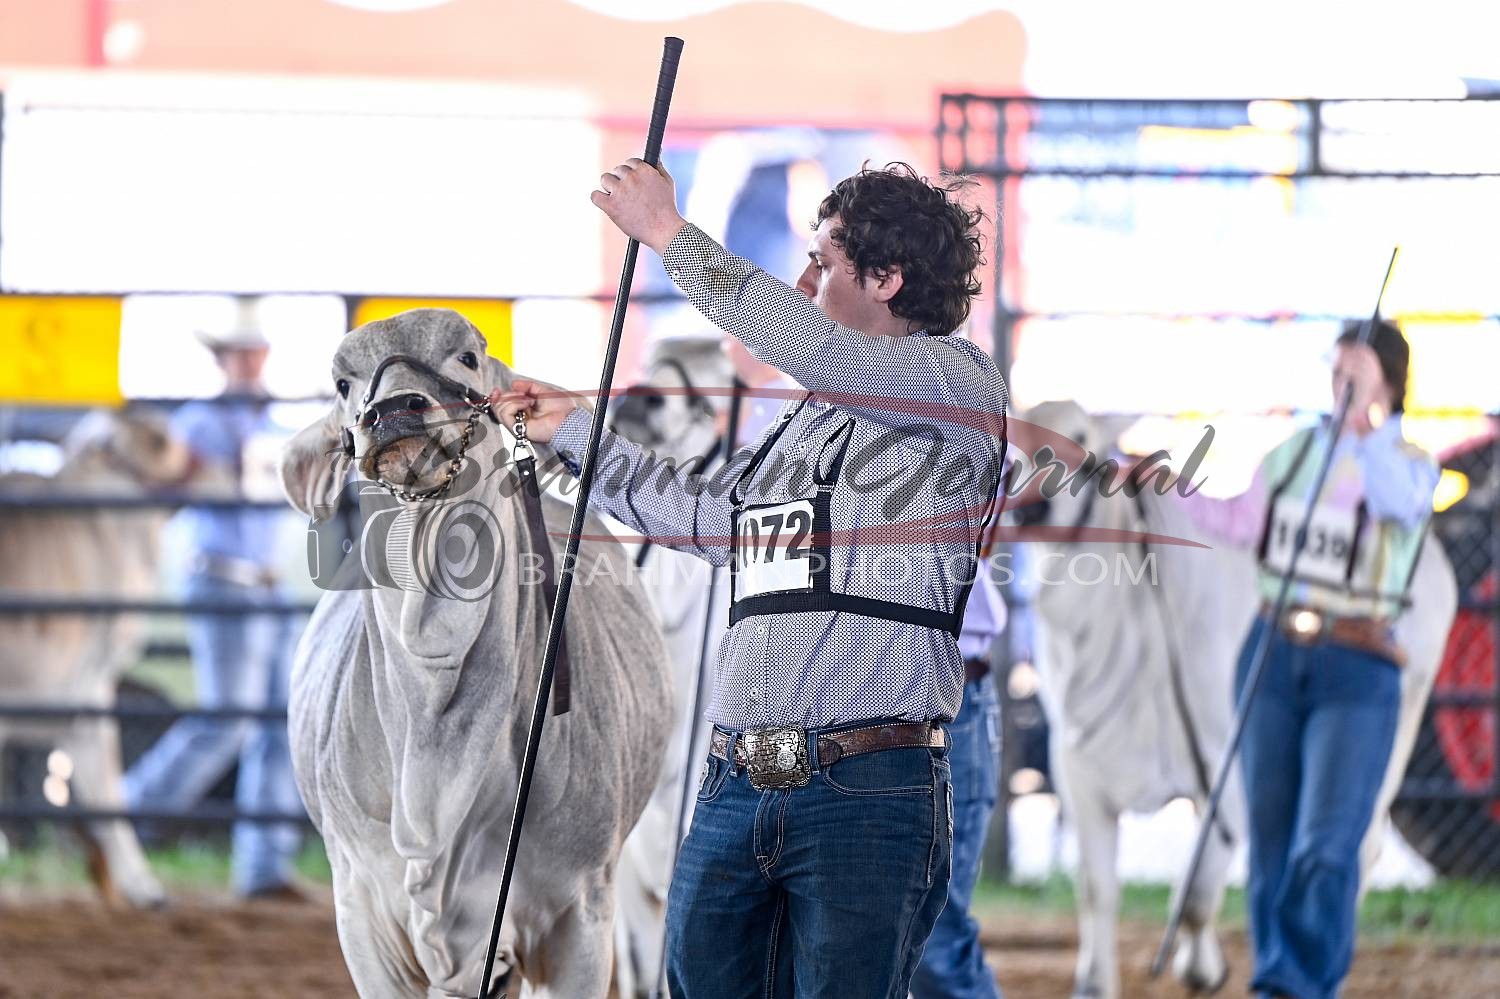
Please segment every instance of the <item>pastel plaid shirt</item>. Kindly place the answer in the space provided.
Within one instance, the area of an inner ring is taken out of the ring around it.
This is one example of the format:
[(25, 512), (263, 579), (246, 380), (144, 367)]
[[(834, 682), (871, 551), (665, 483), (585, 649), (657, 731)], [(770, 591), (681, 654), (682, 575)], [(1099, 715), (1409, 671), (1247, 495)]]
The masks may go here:
[[(668, 246), (663, 260), (673, 280), (703, 314), (812, 394), (804, 407), (798, 391), (760, 438), (713, 474), (690, 476), (610, 432), (603, 434), (591, 503), (658, 543), (726, 566), (730, 558), (732, 503), (729, 490), (761, 442), (785, 421), (791, 421), (742, 494), (749, 503), (778, 503), (806, 496), (812, 490), (794, 469), (823, 457), (823, 447), (852, 417), (854, 429), (831, 503), (832, 537), (829, 569), (834, 590), (948, 612), (973, 574), (976, 539), (994, 515), (1007, 399), (1005, 383), (991, 357), (959, 336), (868, 336), (835, 323), (802, 295), (688, 225)], [(960, 705), (964, 676), (958, 642), (943, 630), (847, 612), (807, 611), (747, 616), (729, 629), (719, 647), (713, 697), (705, 715), (712, 723), (734, 730), (783, 725), (818, 728), (872, 719), (952, 720)], [(565, 418), (552, 443), (576, 475), (593, 416), (580, 408)]]

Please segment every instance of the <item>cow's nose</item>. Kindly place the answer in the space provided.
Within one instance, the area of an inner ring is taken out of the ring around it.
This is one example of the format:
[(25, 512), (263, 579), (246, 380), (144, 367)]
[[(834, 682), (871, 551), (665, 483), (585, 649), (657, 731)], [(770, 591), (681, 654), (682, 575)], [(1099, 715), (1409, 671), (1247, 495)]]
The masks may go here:
[(367, 430), (394, 418), (398, 420), (404, 417), (420, 417), (431, 404), (425, 396), (415, 393), (397, 396), (372, 404), (362, 414), (361, 423)]
[(361, 413), (360, 424), (363, 430), (376, 445), (384, 445), (400, 439), (429, 433), (424, 414), (436, 405), (428, 397), (420, 393), (409, 392), (395, 395), (371, 404)]
[(1024, 527), (1042, 524), (1048, 520), (1050, 513), (1050, 500), (1043, 498), (1014, 509), (1013, 514), (1017, 525)]
[(631, 438), (637, 443), (644, 443), (639, 435), (644, 432), (649, 413), (660, 408), (664, 401), (660, 393), (643, 386), (634, 386), (627, 390), (612, 411), (617, 426), (627, 428), (627, 436), (636, 435)]

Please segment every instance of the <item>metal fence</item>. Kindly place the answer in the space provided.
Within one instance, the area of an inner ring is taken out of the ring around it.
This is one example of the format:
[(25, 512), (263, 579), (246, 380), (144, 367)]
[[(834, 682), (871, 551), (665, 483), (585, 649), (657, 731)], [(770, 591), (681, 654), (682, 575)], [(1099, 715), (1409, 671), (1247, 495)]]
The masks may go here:
[[(1500, 148), (1490, 140), (1500, 122), (1500, 100), (1067, 100), (952, 94), (941, 97), (935, 134), (943, 170), (986, 179), (993, 184), (1001, 247), (994, 257), (993, 353), (1007, 370), (1014, 359), (1017, 329), (1032, 318), (1068, 315), (1068, 304), (1033, 302), (1026, 291), (1029, 226), (1021, 221), (1061, 183), (1077, 185), (1075, 205), (1093, 197), (1107, 204), (1120, 231), (1129, 232), (1131, 201), (1120, 196), (1121, 185), (1136, 185), (1156, 198), (1191, 197), (1208, 186), (1271, 180), (1295, 189), (1317, 184), (1321, 196), (1336, 185), (1427, 186), (1459, 201), (1490, 205), (1500, 176)], [(1434, 528), (1458, 576), (1462, 603), (1393, 814), (1397, 827), (1442, 876), (1500, 878), (1500, 588), (1500, 442), (1493, 417), (1490, 431), (1452, 450), (1444, 464), (1468, 483), (1464, 497), (1434, 517)], [(1194, 309), (1167, 302), (1131, 312), (1131, 320), (1153, 315), (1162, 321), (1281, 323), (1336, 317), (1296, 307)], [(1024, 727), (1007, 718), (1006, 773), (1037, 762), (1035, 728), (1045, 723), (1032, 698), (1005, 705)], [(1426, 303), (1428, 313), (1459, 312), (1466, 319), (1493, 319), (1500, 308), (1492, 294), (1450, 308), (1447, 302)], [(993, 826), (987, 863), (1006, 870), (1006, 827), (1002, 818)], [(1091, 304), (1078, 311), (1106, 321), (1127, 318)]]
[[(233, 822), (273, 823), (310, 821), (300, 812), (248, 812), (237, 807), (229, 793), (234, 778), (232, 770), (200, 805), (185, 810), (91, 808), (53, 802), (43, 791), (47, 745), (35, 741), (0, 747), (10, 766), (0, 765), (0, 821), (24, 841), (32, 836), (38, 823), (130, 820), (150, 822), (159, 830), (226, 825)], [(243, 721), (285, 725), (287, 715), (284, 703), (254, 707), (210, 707), (172, 703), (159, 691), (122, 677), (115, 703), (8, 701), (0, 704), (0, 723), (67, 724), (114, 723), (121, 745), (121, 758), (127, 767), (179, 718), (201, 718), (228, 723)], [(75, 616), (101, 617), (265, 614), (283, 616), (306, 616), (316, 603), (287, 598), (266, 601), (138, 599), (19, 592), (12, 586), (0, 586), (0, 618)], [(42, 494), (0, 495), (0, 516), (14, 510), (55, 515), (61, 518), (84, 516), (93, 511), (173, 511), (189, 507), (222, 510), (289, 510), (287, 503), (165, 490), (143, 495)], [(189, 647), (179, 640), (157, 638), (146, 643), (143, 658), (174, 662), (185, 668), (189, 663)], [(66, 426), (84, 410), (69, 406), (30, 408), (27, 415), (38, 425)], [(185, 400), (137, 400), (144, 406), (173, 406)], [(209, 402), (243, 402), (239, 398), (223, 397)]]

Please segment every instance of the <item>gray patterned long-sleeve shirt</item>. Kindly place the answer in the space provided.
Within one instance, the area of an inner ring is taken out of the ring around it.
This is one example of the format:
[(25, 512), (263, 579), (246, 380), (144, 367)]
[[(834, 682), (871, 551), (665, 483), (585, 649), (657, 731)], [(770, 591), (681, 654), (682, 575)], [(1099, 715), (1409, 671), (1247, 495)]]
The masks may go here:
[[(837, 324), (798, 293), (689, 225), (672, 240), (663, 257), (668, 272), (697, 308), (760, 359), (782, 370), (812, 394), (804, 406), (791, 399), (755, 446), (740, 450), (722, 470), (702, 477), (671, 467), (631, 442), (607, 432), (602, 437), (592, 504), (659, 543), (725, 566), (731, 557), (732, 486), (758, 445), (784, 422), (787, 427), (742, 493), (749, 503), (778, 503), (807, 496), (813, 491), (804, 472), (852, 417), (852, 436), (831, 500), (830, 584), (837, 591), (949, 612), (972, 574), (976, 539), (994, 513), (1007, 394), (1003, 378), (988, 354), (958, 336), (869, 336)], [(733, 625), (720, 645), (713, 696), (705, 715), (712, 723), (734, 730), (783, 725), (816, 728), (872, 719), (951, 720), (960, 706), (964, 671), (956, 639), (943, 630), (842, 611), (803, 611), (750, 616)], [(563, 421), (552, 442), (575, 474), (589, 435), (591, 413), (578, 408)]]

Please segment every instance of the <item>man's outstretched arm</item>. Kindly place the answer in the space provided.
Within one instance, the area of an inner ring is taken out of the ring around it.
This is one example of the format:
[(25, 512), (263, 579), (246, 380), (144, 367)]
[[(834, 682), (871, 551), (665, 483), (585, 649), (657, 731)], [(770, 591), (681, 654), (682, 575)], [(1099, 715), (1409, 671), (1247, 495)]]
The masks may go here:
[[(640, 532), (655, 544), (693, 554), (715, 565), (726, 565), (729, 559), (730, 509), (729, 488), (754, 452), (748, 448), (735, 452), (730, 461), (710, 474), (698, 474), (607, 430), (601, 436), (597, 471), (589, 499), (590, 505)], [(506, 425), (512, 424), (518, 411), (526, 414), (528, 437), (552, 445), (572, 473), (579, 475), (593, 416), (585, 400), (544, 382), (517, 378), (509, 393), (490, 396)]]
[(706, 317), (742, 342), (756, 358), (778, 368), (834, 406), (874, 423), (897, 428), (939, 424), (945, 437), (998, 439), (1007, 402), (1005, 384), (992, 359), (974, 344), (949, 336), (875, 336), (851, 329), (831, 319), (802, 294), (721, 246), (677, 214), (672, 180), (666, 172), (633, 159), (600, 179), (607, 192), (595, 191), (591, 199), (616, 225), (660, 254), (671, 278)]

